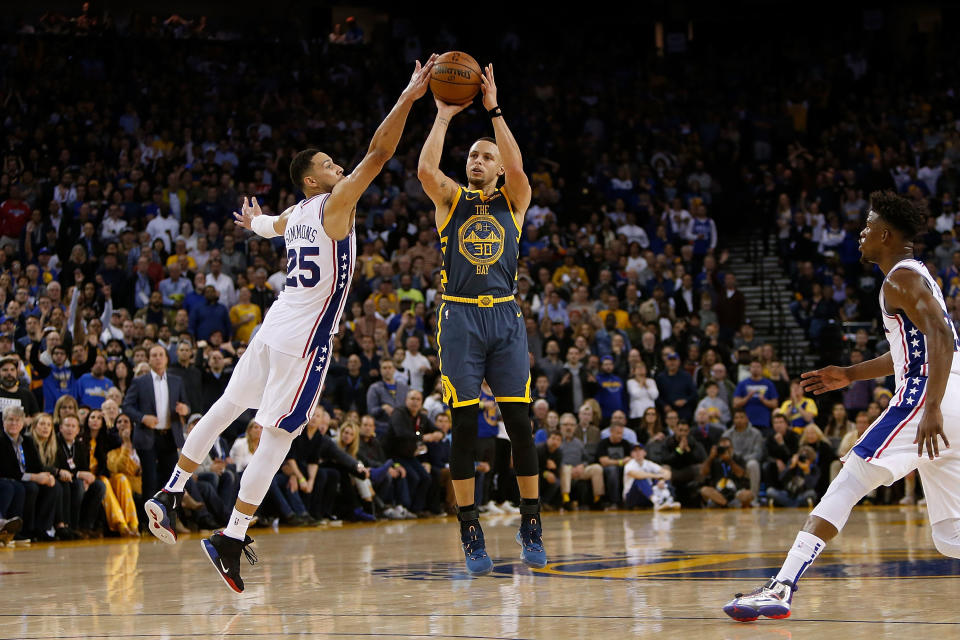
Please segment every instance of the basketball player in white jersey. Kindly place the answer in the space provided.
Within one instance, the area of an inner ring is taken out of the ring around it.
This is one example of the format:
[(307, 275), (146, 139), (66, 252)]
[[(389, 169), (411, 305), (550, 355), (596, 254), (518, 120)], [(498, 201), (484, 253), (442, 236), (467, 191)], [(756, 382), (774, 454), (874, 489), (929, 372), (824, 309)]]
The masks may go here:
[(875, 192), (860, 241), (862, 262), (876, 264), (885, 275), (879, 297), (889, 352), (872, 360), (848, 367), (832, 366), (803, 374), (803, 388), (817, 395), (845, 387), (854, 381), (895, 375), (897, 389), (887, 409), (864, 432), (851, 451), (844, 458), (844, 466), (799, 533), (778, 575), (750, 594), (738, 594), (723, 610), (737, 621), (789, 617), (793, 593), (801, 576), (843, 527), (853, 507), (869, 492), (881, 485), (889, 485), (917, 468), (925, 490), (934, 546), (945, 556), (960, 558), (960, 447), (950, 449), (950, 441), (960, 445), (960, 345), (938, 285), (922, 263), (914, 258), (913, 238), (926, 227), (926, 209), (890, 192)]
[(237, 365), (223, 395), (202, 418), (186, 439), (177, 465), (166, 486), (144, 505), (152, 534), (170, 545), (177, 542), (172, 520), (187, 480), (211, 449), (217, 436), (248, 407), (257, 407), (256, 420), (263, 428), (259, 445), (243, 475), (237, 501), (227, 527), (202, 541), (204, 550), (226, 584), (237, 593), (244, 591), (239, 572), (241, 551), (252, 565), (256, 560), (245, 531), (294, 440), (313, 413), (330, 360), (332, 336), (336, 333), (350, 287), (356, 254), (354, 225), (357, 202), (394, 153), (412, 103), (425, 94), (436, 55), (422, 67), (418, 61), (410, 82), (373, 137), (366, 155), (349, 177), (327, 154), (313, 149), (302, 151), (291, 162), (290, 173), (294, 186), (305, 194), (305, 199), (277, 216), (262, 215), (255, 199), (250, 203), (245, 199), (241, 215), (235, 214), (238, 224), (268, 238), (284, 235), (287, 254), (287, 276), (285, 287)]

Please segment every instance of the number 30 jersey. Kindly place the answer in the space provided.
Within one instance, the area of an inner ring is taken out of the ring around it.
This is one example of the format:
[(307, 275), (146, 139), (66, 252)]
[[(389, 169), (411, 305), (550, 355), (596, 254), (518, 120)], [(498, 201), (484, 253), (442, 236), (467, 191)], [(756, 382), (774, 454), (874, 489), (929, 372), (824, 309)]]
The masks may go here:
[(354, 230), (343, 240), (335, 241), (326, 234), (322, 223), (325, 204), (331, 194), (322, 194), (299, 202), (288, 218), (284, 235), (287, 261), (287, 276), (284, 289), (269, 310), (256, 338), (280, 352), (299, 357), (306, 357), (317, 348), (327, 348), (331, 336), (337, 332), (351, 283), (355, 264), (356, 243)]

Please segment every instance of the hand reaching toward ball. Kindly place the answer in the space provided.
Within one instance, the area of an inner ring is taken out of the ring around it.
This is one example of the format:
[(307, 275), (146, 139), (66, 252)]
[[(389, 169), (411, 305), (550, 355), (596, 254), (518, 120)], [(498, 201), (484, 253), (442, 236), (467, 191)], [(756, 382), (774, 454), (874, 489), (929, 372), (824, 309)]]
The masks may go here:
[(416, 61), (415, 69), (408, 85), (403, 92), (413, 100), (421, 98), (425, 94), (429, 84), (433, 67), (438, 56), (437, 54), (432, 54), (425, 65), (421, 66), (420, 60)]

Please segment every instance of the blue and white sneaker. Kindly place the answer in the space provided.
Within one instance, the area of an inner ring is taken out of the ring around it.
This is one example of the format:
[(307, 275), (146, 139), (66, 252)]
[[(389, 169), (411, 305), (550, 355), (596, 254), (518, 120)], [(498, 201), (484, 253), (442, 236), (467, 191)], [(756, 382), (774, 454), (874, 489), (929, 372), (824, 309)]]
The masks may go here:
[(461, 528), (461, 540), (465, 558), (467, 572), (472, 576), (481, 576), (488, 575), (493, 570), (493, 562), (486, 552), (483, 532), (479, 520), (479, 512), (476, 508), (468, 511), (460, 511), (458, 515)]
[(240, 557), (241, 551), (250, 564), (254, 565), (258, 559), (256, 553), (248, 547), (255, 541), (246, 534), (243, 542), (225, 535), (219, 530), (209, 537), (201, 541), (202, 547), (207, 556), (227, 586), (236, 593), (242, 593), (244, 589), (244, 584), (240, 576)]
[(527, 505), (521, 504), (519, 508), (522, 520), (515, 538), (517, 543), (522, 546), (521, 559), (524, 564), (532, 568), (544, 568), (548, 562), (542, 540), (542, 530), (539, 505)]
[(795, 590), (792, 584), (787, 581), (781, 582), (772, 577), (766, 584), (747, 594), (737, 593), (733, 599), (723, 607), (723, 611), (734, 620), (742, 622), (754, 621), (761, 616), (774, 619), (785, 619), (791, 615), (791, 608), (792, 596)]
[(153, 497), (145, 502), (144, 509), (148, 519), (148, 529), (153, 535), (166, 544), (176, 544), (177, 538), (174, 526), (175, 511), (181, 500), (183, 492), (169, 492), (165, 490), (160, 490)]

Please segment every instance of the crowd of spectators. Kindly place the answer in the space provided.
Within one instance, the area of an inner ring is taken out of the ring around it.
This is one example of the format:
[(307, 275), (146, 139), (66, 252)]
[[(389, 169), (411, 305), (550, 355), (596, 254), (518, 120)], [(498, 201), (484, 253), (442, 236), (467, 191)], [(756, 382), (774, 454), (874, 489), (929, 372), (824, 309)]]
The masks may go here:
[[(750, 94), (750, 73), (734, 78), (757, 104), (747, 108), (711, 78), (710, 56), (691, 59), (687, 79), (701, 79), (702, 96), (692, 99), (662, 60), (636, 72), (627, 41), (612, 44), (611, 85), (537, 56), (537, 35), (507, 31), (487, 53), (516, 63), (499, 75), (502, 106), (520, 142), (534, 193), (522, 234), (517, 296), (526, 321), (531, 367), (531, 429), (536, 433), (545, 508), (793, 506), (815, 502), (839, 468), (838, 457), (890, 400), (884, 384), (856, 385), (828, 410), (806, 397), (769, 344), (756, 337), (715, 221), (757, 212), (760, 225), (779, 229), (778, 248), (798, 280), (795, 313), (817, 340), (827, 340), (826, 298), (844, 319), (869, 320), (871, 307), (856, 293), (864, 278), (849, 247), (870, 190), (892, 183), (918, 198), (934, 192), (949, 213), (955, 126), (925, 102), (892, 104), (906, 115), (872, 122), (881, 131), (855, 146), (825, 91), (869, 73), (867, 62), (856, 58), (806, 88), (821, 100), (816, 124), (825, 148), (806, 151), (815, 108), (803, 99)], [(160, 20), (148, 48), (140, 43), (144, 21), (105, 22), (86, 11), (72, 26), (24, 25), (3, 48), (2, 114), (5, 133), (0, 189), (0, 399), (5, 436), (0, 438), (0, 518), (22, 518), (21, 537), (39, 539), (138, 534), (142, 503), (165, 477), (183, 437), (224, 390), (235, 364), (286, 281), (282, 239), (263, 241), (235, 225), (231, 215), (244, 195), (256, 195), (269, 213), (297, 202), (286, 170), (297, 149), (318, 145), (347, 167), (355, 163), (412, 62), (435, 44), (458, 47), (450, 31), (435, 43), (402, 22), (367, 39), (355, 21), (325, 38), (242, 44), (202, 36), (206, 21)], [(350, 519), (411, 518), (454, 510), (449, 472), (450, 420), (441, 393), (435, 336), (440, 257), (431, 207), (416, 178), (416, 160), (433, 110), (417, 106), (397, 154), (361, 201), (357, 214), (357, 270), (319, 407), (291, 450), (260, 511), (260, 522), (307, 526)], [(223, 525), (261, 431), (249, 413), (230, 426), (188, 485), (178, 522), (190, 529)], [(478, 428), (477, 501), (489, 513), (515, 512), (516, 484), (495, 401), (485, 389)], [(467, 112), (453, 128), (443, 167), (457, 177), (469, 142), (488, 133), (483, 114)], [(170, 416), (145, 405), (150, 381), (178, 378), (164, 402)], [(945, 287), (960, 279), (960, 258), (938, 246)], [(954, 231), (942, 214), (931, 219), (930, 248)], [(850, 357), (870, 357), (877, 348), (863, 331)], [(576, 34), (585, 43), (603, 34)]]

